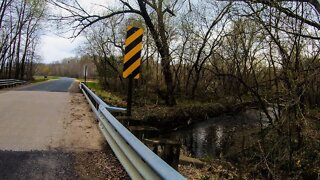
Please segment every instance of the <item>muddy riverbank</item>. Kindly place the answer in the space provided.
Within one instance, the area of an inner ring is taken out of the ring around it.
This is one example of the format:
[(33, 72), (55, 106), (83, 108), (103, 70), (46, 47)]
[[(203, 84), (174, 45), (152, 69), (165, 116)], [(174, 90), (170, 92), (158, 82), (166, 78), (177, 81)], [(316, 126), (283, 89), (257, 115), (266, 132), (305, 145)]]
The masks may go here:
[(158, 128), (162, 132), (171, 132), (172, 130), (177, 131), (175, 130), (186, 128), (195, 124), (200, 123), (214, 117), (225, 115), (236, 115), (250, 107), (255, 106), (255, 102), (247, 102), (245, 103), (236, 103), (238, 104), (230, 103), (205, 103), (189, 105), (188, 106), (182, 105), (173, 107), (159, 106), (152, 106), (136, 107), (133, 112), (131, 117), (124, 116), (120, 114), (117, 117), (121, 122), (127, 126), (150, 126)]

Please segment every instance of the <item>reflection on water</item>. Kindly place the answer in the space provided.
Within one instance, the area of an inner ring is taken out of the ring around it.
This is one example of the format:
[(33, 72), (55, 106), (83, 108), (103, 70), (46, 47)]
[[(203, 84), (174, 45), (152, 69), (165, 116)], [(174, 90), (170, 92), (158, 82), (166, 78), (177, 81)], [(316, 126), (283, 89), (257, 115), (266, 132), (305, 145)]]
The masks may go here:
[(164, 136), (168, 138), (172, 138), (181, 142), (182, 144), (191, 155), (195, 157), (220, 157), (229, 150), (228, 149), (232, 143), (232, 135), (237, 135), (237, 130), (241, 124), (259, 124), (256, 113), (251, 111), (252, 112), (247, 112), (241, 115), (233, 116), (219, 116), (197, 124), (186, 129), (171, 133)]
[(216, 134), (216, 144), (217, 148), (221, 148), (223, 133), (223, 127), (221, 125), (217, 125), (216, 132), (215, 130)]
[(220, 156), (220, 152), (224, 151), (225, 146), (224, 144), (226, 139), (225, 134), (225, 129), (228, 128), (225, 121), (230, 121), (230, 119), (235, 117), (227, 116), (217, 118), (213, 118), (207, 121), (198, 124), (190, 128), (172, 133), (168, 135), (170, 137), (180, 141), (191, 155), (196, 157), (215, 156)]

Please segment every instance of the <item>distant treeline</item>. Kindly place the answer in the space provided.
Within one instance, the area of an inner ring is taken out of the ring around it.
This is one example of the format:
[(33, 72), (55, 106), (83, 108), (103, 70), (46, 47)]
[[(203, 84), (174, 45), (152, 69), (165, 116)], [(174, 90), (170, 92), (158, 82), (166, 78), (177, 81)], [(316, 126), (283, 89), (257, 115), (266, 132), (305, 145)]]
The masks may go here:
[(56, 61), (49, 64), (40, 63), (36, 64), (35, 73), (35, 75), (52, 76), (72, 77), (75, 78), (83, 78), (84, 76), (84, 67), (87, 66), (87, 77), (91, 79), (96, 78), (96, 68), (94, 64), (93, 63), (91, 58), (87, 56), (83, 56), (81, 57), (76, 57), (66, 58), (60, 61)]

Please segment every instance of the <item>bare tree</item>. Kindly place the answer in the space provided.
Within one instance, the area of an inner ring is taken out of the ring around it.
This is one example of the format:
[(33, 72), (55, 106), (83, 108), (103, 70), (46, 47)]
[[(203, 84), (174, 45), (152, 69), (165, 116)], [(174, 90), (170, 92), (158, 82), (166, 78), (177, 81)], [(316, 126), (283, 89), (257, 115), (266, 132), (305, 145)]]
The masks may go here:
[[(80, 33), (93, 24), (104, 19), (108, 19), (114, 16), (121, 15), (129, 13), (138, 15), (142, 17), (152, 36), (159, 53), (161, 57), (161, 62), (162, 70), (166, 86), (166, 92), (164, 96), (167, 105), (175, 105), (176, 103), (174, 95), (174, 87), (171, 63), (172, 59), (170, 52), (169, 42), (168, 42), (166, 18), (169, 18), (176, 15), (174, 13), (177, 8), (181, 8), (181, 2), (183, 5), (183, 1), (176, 0), (168, 3), (166, 3), (162, 0), (153, 1), (143, 0), (137, 0), (135, 5), (135, 7), (131, 1), (119, 0), (119, 2), (123, 7), (120, 9), (110, 9), (106, 6), (106, 15), (91, 15), (75, 0), (73, 4), (68, 4), (63, 1), (51, 1), (52, 4), (58, 7), (67, 11), (70, 15), (59, 17), (53, 18), (57, 20), (65, 21), (74, 27), (74, 36), (78, 36)], [(155, 13), (155, 20), (150, 16), (150, 12)]]
[[(200, 7), (196, 13), (199, 19), (193, 20), (193, 22), (198, 22), (197, 29), (191, 30), (196, 38), (192, 40), (198, 44), (192, 46), (192, 50), (196, 53), (187, 77), (186, 82), (186, 90), (188, 87), (191, 76), (194, 71), (194, 77), (193, 84), (191, 90), (191, 98), (195, 98), (195, 94), (199, 83), (200, 77), (201, 72), (203, 71), (203, 67), (212, 56), (216, 47), (219, 46), (220, 42), (222, 41), (224, 29), (227, 20), (226, 15), (229, 11), (231, 7), (231, 2), (220, 9), (213, 11), (216, 16), (212, 18), (213, 17), (207, 17), (211, 15), (200, 13), (204, 11), (204, 7)], [(218, 7), (217, 4), (213, 4), (210, 8), (210, 3), (208, 9), (212, 9), (212, 7)], [(218, 24), (220, 26), (218, 29)]]
[(34, 1), (24, 1), (6, 0), (2, 2), (0, 8), (0, 24), (1, 28), (0, 33), (1, 34), (0, 41), (0, 77), (5, 78), (15, 78), (24, 79), (26, 74), (33, 71), (25, 71), (26, 67), (30, 65), (33, 59), (31, 59), (35, 56), (31, 54), (32, 49), (37, 41), (32, 40), (39, 36), (38, 32), (41, 27), (41, 21), (44, 16), (45, 9), (46, 3), (40, 0)]

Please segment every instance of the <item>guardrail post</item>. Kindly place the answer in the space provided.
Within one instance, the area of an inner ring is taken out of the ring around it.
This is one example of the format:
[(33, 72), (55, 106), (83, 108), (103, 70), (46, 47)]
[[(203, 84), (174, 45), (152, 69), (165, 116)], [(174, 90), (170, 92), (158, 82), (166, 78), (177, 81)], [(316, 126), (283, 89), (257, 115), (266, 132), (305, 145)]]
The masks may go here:
[(180, 153), (181, 144), (178, 142), (167, 139), (151, 138), (153, 139), (144, 139), (144, 142), (150, 146), (151, 146), (154, 153), (161, 157), (161, 158), (175, 169), (177, 170), (178, 168)]

